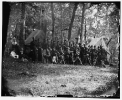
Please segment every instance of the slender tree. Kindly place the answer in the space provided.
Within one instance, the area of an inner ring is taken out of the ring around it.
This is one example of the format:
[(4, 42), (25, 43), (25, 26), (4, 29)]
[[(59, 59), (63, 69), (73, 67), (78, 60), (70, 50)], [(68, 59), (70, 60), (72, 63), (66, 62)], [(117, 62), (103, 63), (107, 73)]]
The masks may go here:
[(74, 7), (71, 20), (68, 33), (68, 39), (69, 41), (71, 37), (71, 33), (74, 20), (75, 16), (75, 12), (77, 9), (77, 7), (79, 3), (75, 3), (74, 6)]
[(63, 27), (62, 29), (63, 25), (62, 26), (63, 22), (62, 24), (63, 18), (62, 17), (63, 17), (62, 4), (61, 2), (60, 5), (61, 15), (61, 41), (63, 41), (63, 35), (62, 31)]
[(85, 45), (86, 43), (86, 19), (85, 21), (85, 30), (84, 35)]
[(24, 24), (25, 12), (25, 3), (21, 3), (21, 12), (22, 10), (21, 15), (21, 26), (20, 31), (19, 42), (20, 46), (23, 46), (24, 44), (23, 31), (24, 33)]
[(53, 3), (51, 3), (52, 16), (52, 39), (54, 39), (54, 24), (55, 20), (54, 15), (54, 10)]
[(85, 7), (85, 3), (83, 3), (82, 5), (83, 7), (82, 8), (82, 12), (81, 25), (81, 35), (80, 33), (81, 44), (82, 44), (83, 32), (83, 30), (84, 18)]

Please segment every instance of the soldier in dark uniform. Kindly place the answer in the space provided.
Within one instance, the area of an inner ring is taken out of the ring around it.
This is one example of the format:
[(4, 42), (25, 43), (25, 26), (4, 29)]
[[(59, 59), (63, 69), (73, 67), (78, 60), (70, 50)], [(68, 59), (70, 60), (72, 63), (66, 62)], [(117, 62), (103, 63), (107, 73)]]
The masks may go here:
[(101, 66), (104, 67), (105, 67), (105, 63), (107, 59), (107, 52), (105, 51), (106, 50), (101, 47), (103, 46), (100, 46), (101, 58)]
[(100, 65), (101, 63), (101, 54), (100, 47), (98, 45), (97, 54), (97, 61), (96, 65)]
[(67, 49), (65, 53), (65, 62), (68, 64), (70, 64), (70, 59), (71, 61), (70, 56), (70, 47), (67, 47)]
[(80, 53), (80, 58), (83, 64), (83, 58), (84, 60), (83, 56), (84, 58), (84, 49), (81, 44), (82, 43), (79, 43)]
[(58, 52), (60, 48), (59, 41), (57, 41), (56, 45), (56, 49)]
[(33, 40), (30, 44), (30, 45), (31, 53), (30, 51), (31, 55), (32, 61), (36, 61), (36, 50), (34, 37), (33, 36)]
[(71, 61), (70, 59), (70, 64), (74, 64), (75, 57), (74, 53), (75, 55), (76, 50), (74, 49), (77, 49), (73, 46), (73, 42), (71, 42), (70, 47), (70, 55)]
[(68, 41), (64, 40), (63, 49), (65, 53), (67, 49), (67, 42)]
[(42, 63), (42, 47), (40, 45), (38, 48), (38, 61), (41, 61)]
[(60, 43), (60, 47), (64, 48), (63, 47), (63, 41), (61, 39)]
[(73, 40), (72, 43), (73, 48), (75, 48), (75, 44)]
[(52, 41), (51, 46), (52, 50), (55, 46), (55, 41)]
[(51, 64), (52, 62), (52, 49), (50, 45), (49, 47), (50, 55), (49, 60)]
[(35, 52), (36, 59), (34, 60), (38, 61), (38, 47), (39, 45), (38, 40), (35, 40), (35, 50), (36, 54)]
[(79, 63), (81, 66), (82, 62), (80, 58), (80, 48), (78, 47), (77, 46), (76, 50), (75, 63), (76, 64), (78, 65)]
[(97, 55), (97, 51), (96, 46), (94, 46), (93, 53), (93, 65), (95, 66), (96, 65)]
[(63, 49), (60, 45), (60, 47), (59, 54), (60, 52), (59, 57), (59, 63), (61, 64), (65, 64), (64, 53)]
[(86, 59), (87, 57), (87, 64), (92, 65), (91, 62), (91, 56), (92, 54), (91, 50), (92, 46), (91, 46), (87, 47), (86, 55), (87, 55)]
[(46, 51), (46, 55), (45, 58), (46, 56), (45, 60), (46, 58), (46, 63), (50, 63), (51, 54), (50, 53), (49, 47), (47, 47)]
[(83, 47), (83, 51), (82, 49), (83, 55), (83, 59), (82, 63), (85, 64), (86, 64), (86, 60), (87, 62), (86, 57), (86, 49), (87, 49), (84, 43)]
[(90, 58), (89, 56), (90, 60), (90, 64), (93, 65), (94, 57), (93, 51), (94, 52), (93, 46), (91, 46), (90, 51)]
[(75, 45), (79, 44), (78, 43), (78, 38), (75, 38)]

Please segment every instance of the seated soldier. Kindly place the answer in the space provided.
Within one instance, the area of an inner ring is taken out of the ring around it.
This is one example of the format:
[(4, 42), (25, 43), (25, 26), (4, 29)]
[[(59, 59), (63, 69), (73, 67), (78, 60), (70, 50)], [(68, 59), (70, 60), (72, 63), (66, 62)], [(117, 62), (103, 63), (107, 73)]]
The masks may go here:
[(52, 51), (52, 63), (55, 64), (57, 63), (57, 53), (55, 47), (54, 47)]
[(19, 58), (19, 55), (16, 54), (14, 49), (12, 52), (11, 50), (10, 56), (14, 58)]
[(21, 52), (20, 50), (21, 54), (19, 58), (23, 61), (28, 61), (29, 59), (28, 55), (26, 55), (24, 48), (21, 48)]
[(15, 57), (20, 58), (21, 52), (20, 53), (20, 48), (17, 42), (15, 40), (12, 44), (11, 53), (10, 51), (11, 55), (15, 54), (13, 53), (14, 51), (17, 56)]

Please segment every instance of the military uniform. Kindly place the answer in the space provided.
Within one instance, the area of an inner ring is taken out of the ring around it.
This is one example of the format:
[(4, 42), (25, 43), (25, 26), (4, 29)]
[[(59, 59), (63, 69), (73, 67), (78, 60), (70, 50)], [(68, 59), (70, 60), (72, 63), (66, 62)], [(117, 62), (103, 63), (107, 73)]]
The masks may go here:
[(41, 61), (42, 63), (42, 48), (40, 46), (38, 49), (38, 61)]
[(83, 64), (86, 64), (87, 60), (86, 59), (86, 53), (87, 47), (86, 49), (85, 44), (82, 49), (83, 57), (83, 62), (82, 60)]
[(90, 58), (89, 56), (91, 65), (93, 65), (94, 57), (94, 53), (93, 55), (94, 50), (92, 46), (91, 45), (90, 54)]
[(59, 59), (58, 60), (60, 61), (57, 61), (61, 64), (65, 64), (64, 53), (63, 49), (64, 48), (60, 47), (59, 54)]
[(95, 66), (96, 65), (97, 55), (97, 51), (96, 46), (94, 46), (93, 53), (93, 65)]
[(57, 53), (55, 47), (54, 47), (52, 51), (52, 63), (56, 64), (57, 62)]
[(101, 63), (101, 54), (100, 47), (98, 47), (97, 54), (97, 63), (95, 64), (100, 65)]
[(30, 51), (32, 58), (31, 56), (32, 60), (32, 61), (36, 61), (36, 57), (37, 59), (36, 54), (36, 50), (34, 38), (33, 39), (33, 40), (30, 45), (31, 51), (31, 53)]
[(80, 64), (81, 66), (82, 62), (80, 58), (80, 48), (78, 47), (77, 46), (76, 50), (75, 63), (76, 64)]
[(49, 48), (47, 48), (46, 51), (46, 63), (49, 63), (50, 61), (51, 56)]

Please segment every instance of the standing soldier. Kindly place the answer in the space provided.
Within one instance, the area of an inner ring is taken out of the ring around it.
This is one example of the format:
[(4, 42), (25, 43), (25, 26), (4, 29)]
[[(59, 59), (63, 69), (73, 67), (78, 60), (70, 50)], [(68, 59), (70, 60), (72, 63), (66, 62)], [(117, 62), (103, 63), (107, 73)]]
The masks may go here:
[(49, 60), (51, 64), (52, 62), (52, 49), (50, 45), (49, 47), (50, 55)]
[(71, 61), (70, 56), (70, 47), (67, 47), (66, 53), (65, 56), (65, 62), (68, 64), (70, 64), (70, 59)]
[(100, 65), (101, 60), (101, 56), (100, 47), (98, 45), (97, 54), (97, 65)]
[(55, 46), (55, 41), (52, 41), (51, 46), (52, 50)]
[(107, 58), (107, 52), (101, 47), (103, 46), (100, 46), (101, 56), (101, 66), (104, 67), (105, 67), (105, 62)]
[(67, 41), (65, 39), (64, 42), (63, 47), (65, 53), (67, 49)]
[(59, 41), (57, 41), (56, 45), (56, 49), (58, 52), (60, 48), (59, 45)]
[(46, 63), (49, 63), (50, 61), (51, 54), (50, 53), (49, 47), (47, 47), (46, 52)]
[(93, 65), (94, 57), (94, 53), (93, 55), (94, 50), (92, 45), (91, 47), (90, 52), (90, 61), (91, 65)]
[(86, 58), (87, 60), (86, 55), (86, 51), (87, 49), (84, 43), (83, 48), (83, 64), (86, 64), (87, 61)]
[(78, 38), (74, 38), (76, 39), (75, 45), (79, 44), (78, 43)]
[(82, 62), (83, 60), (83, 49), (81, 43), (79, 43), (80, 53), (80, 58)]
[(73, 46), (73, 42), (71, 42), (70, 47), (70, 52), (71, 62), (69, 63), (74, 64), (74, 58), (75, 48)]
[(40, 45), (38, 48), (38, 61), (41, 61), (42, 63), (42, 49)]
[(36, 59), (36, 51), (34, 38), (33, 36), (33, 40), (30, 44), (31, 51), (31, 55), (32, 61), (35, 61)]
[(64, 56), (64, 52), (62, 47), (60, 45), (59, 56), (59, 63), (61, 64), (65, 64)]
[(82, 62), (80, 58), (80, 50), (79, 46), (77, 46), (76, 51), (76, 53), (75, 64), (80, 64), (81, 66)]
[(95, 66), (96, 65), (97, 55), (97, 51), (96, 46), (94, 46), (93, 53), (93, 65)]

